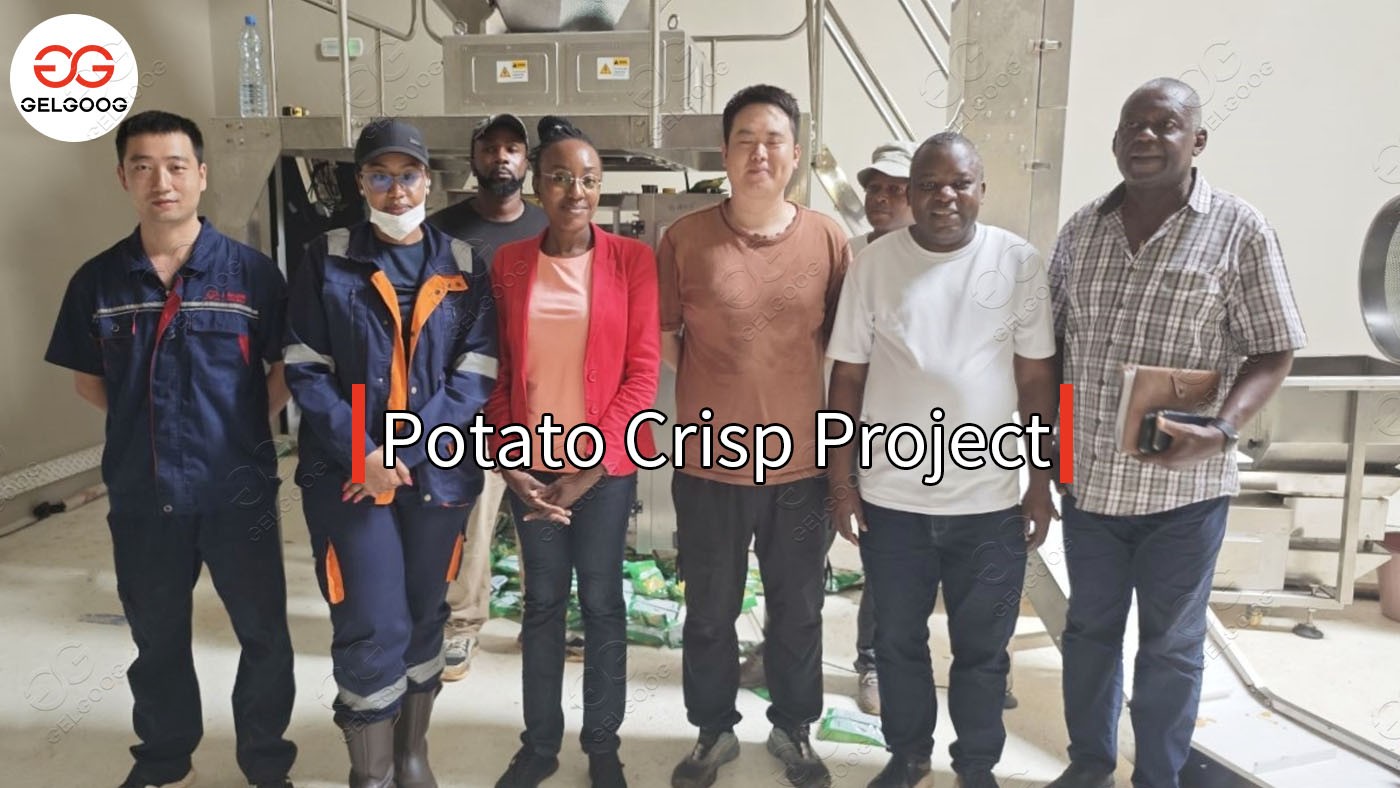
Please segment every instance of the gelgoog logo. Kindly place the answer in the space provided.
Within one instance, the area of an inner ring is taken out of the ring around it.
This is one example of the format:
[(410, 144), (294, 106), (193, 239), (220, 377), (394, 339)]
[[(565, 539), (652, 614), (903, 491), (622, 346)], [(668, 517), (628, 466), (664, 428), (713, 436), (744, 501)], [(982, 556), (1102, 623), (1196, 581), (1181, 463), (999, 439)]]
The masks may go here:
[(31, 30), (22, 40), (13, 57), (10, 76), (11, 92), (20, 114), (36, 130), (55, 140), (73, 142), (90, 141), (114, 129), (128, 113), (137, 91), (139, 76), (134, 55), (125, 39), (115, 28), (98, 18), (80, 14), (67, 14), (48, 19)]
[[(53, 88), (65, 87), (76, 79), (82, 86), (90, 88), (102, 87), (110, 81), (115, 71), (111, 54), (106, 48), (96, 45), (88, 45), (79, 49), (76, 53), (59, 44), (53, 44), (43, 48), (37, 56), (39, 60), (34, 67), (35, 76), (44, 85)], [(105, 64), (92, 66), (92, 70), (102, 75), (99, 79), (90, 80), (81, 75), (78, 70), (78, 65), (84, 55), (90, 52), (99, 55), (105, 60)], [(57, 71), (59, 66), (42, 62), (52, 53), (59, 53), (69, 61), (70, 70), (64, 78), (57, 80), (49, 79), (47, 75)]]

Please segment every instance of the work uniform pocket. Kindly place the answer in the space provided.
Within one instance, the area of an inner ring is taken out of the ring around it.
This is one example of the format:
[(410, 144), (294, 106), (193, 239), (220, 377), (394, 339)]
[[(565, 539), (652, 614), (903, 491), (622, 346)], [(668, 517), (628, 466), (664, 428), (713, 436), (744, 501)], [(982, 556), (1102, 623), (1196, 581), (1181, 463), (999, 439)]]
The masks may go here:
[(133, 314), (98, 317), (96, 321), (97, 340), (100, 347), (105, 376), (109, 379), (123, 379), (133, 361), (134, 353), (136, 320)]
[(252, 362), (251, 341), (254, 325), (254, 318), (241, 312), (205, 309), (188, 311), (184, 315), (188, 340), (196, 345), (192, 350), (206, 357), (216, 365), (249, 366)]

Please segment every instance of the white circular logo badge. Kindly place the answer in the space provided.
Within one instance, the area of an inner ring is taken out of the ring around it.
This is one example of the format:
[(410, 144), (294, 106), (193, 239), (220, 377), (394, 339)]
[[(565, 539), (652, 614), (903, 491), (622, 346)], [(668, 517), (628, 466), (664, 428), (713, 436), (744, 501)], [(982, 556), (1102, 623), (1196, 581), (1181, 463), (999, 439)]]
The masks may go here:
[(18, 111), (32, 127), (52, 139), (68, 142), (81, 142), (95, 139), (114, 129), (125, 118), (136, 96), (139, 74), (135, 57), (124, 37), (112, 26), (100, 19), (82, 14), (67, 14), (48, 19), (35, 27), (21, 41), (12, 61), (10, 80), (12, 94)]

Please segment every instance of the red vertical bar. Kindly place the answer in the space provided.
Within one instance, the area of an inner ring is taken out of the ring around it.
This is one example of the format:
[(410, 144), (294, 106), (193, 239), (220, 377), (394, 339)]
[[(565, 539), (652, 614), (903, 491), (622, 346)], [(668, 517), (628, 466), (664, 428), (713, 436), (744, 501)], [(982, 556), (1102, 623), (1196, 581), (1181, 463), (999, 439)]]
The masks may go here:
[(365, 449), (365, 384), (352, 384), (352, 414), (351, 431), (352, 470), (351, 481), (356, 484), (363, 484), (365, 480), (365, 470), (364, 463), (366, 454)]
[(1064, 484), (1072, 484), (1073, 477), (1073, 384), (1060, 384), (1060, 395), (1059, 399), (1060, 407), (1059, 458), (1059, 483)]

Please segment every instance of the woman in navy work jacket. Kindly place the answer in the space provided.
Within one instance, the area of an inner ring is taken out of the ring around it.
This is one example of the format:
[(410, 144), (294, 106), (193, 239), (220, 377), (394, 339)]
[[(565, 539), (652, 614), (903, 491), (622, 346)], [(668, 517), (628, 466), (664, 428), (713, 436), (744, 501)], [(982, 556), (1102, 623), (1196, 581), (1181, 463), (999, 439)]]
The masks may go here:
[[(625, 433), (632, 416), (652, 406), (658, 383), (660, 357), (657, 272), (652, 250), (643, 243), (611, 234), (591, 222), (598, 204), (602, 173), (600, 157), (590, 142), (566, 119), (546, 116), (539, 124), (539, 144), (531, 156), (535, 190), (550, 222), (542, 235), (500, 247), (491, 267), (500, 338), (500, 375), (487, 407), (487, 421), (495, 428), (518, 423), (532, 431), (547, 413), (566, 430), (583, 423), (595, 426), (603, 437), (602, 463), (585, 468), (594, 448), (587, 438), (577, 444), (578, 464), (568, 461), (562, 436), (546, 447), (535, 436), (528, 469), (502, 469), (517, 526), (526, 582), (522, 628), (524, 743), (497, 784), (498, 788), (531, 788), (557, 770), (564, 725), (561, 706), (565, 642), (565, 621), (572, 571), (576, 569), (585, 640), (584, 703), (581, 745), (590, 758), (590, 777), (594, 788), (620, 788), (626, 785), (617, 751), (626, 698), (626, 613), (622, 590), (622, 563), (637, 471), (626, 452)], [(519, 455), (496, 434), (492, 444), (498, 465)], [(637, 447), (649, 457), (655, 454), (650, 432), (642, 428)], [(551, 471), (540, 456), (547, 447), (564, 465)]]
[[(426, 733), (442, 670), (446, 588), (460, 558), (465, 517), (483, 482), (470, 450), (454, 468), (441, 468), (427, 461), (426, 440), (395, 451), (393, 468), (384, 468), (384, 412), (405, 409), (420, 416), (423, 436), (440, 423), (467, 427), (486, 400), (496, 375), (495, 326), (488, 281), (473, 277), (473, 249), (422, 222), (429, 183), (428, 154), (418, 130), (401, 121), (372, 122), (361, 134), (355, 150), (358, 186), (369, 206), (370, 220), (329, 232), (308, 245), (307, 256), (289, 291), (285, 377), (301, 412), (298, 478), (322, 592), (330, 605), (334, 674), (338, 692), (334, 702), (334, 720), (344, 730), (351, 762), (350, 785), (356, 788), (437, 786), (427, 762)], [(353, 433), (363, 438), (364, 482), (352, 483)], [(352, 384), (364, 384), (364, 421), (352, 420)], [(443, 441), (437, 456), (451, 458), (454, 448)]]

